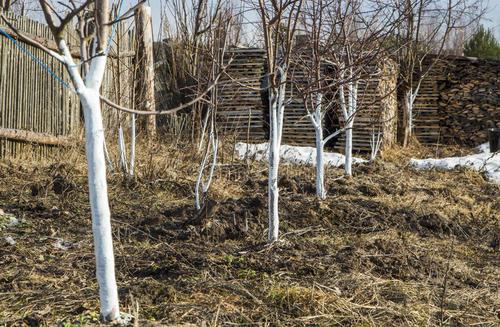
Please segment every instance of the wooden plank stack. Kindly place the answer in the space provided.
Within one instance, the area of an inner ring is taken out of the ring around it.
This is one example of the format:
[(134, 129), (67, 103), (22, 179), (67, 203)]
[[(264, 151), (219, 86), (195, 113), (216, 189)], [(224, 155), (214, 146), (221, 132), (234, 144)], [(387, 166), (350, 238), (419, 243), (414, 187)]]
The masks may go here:
[[(421, 82), (420, 88), (414, 103), (413, 114), (413, 118), (414, 134), (419, 141), (424, 144), (434, 144), (440, 141), (441, 125), (440, 109), (439, 104), (439, 86), (445, 75), (444, 71), (445, 69), (446, 63), (440, 61), (435, 63), (433, 67), (424, 78)], [(415, 76), (414, 85), (415, 85), (419, 82)], [(425, 65), (430, 65), (430, 62), (426, 62)], [(405, 101), (402, 97), (400, 101)]]
[(265, 73), (265, 53), (262, 49), (252, 48), (231, 48), (227, 54), (227, 60), (232, 59), (231, 63), (226, 70), (226, 75), (222, 78), (218, 88), (219, 103), (217, 113), (218, 129), (225, 134), (233, 133), (236, 139), (248, 142), (262, 142), (266, 140), (267, 120), (267, 108), (265, 94), (262, 90), (263, 80)]
[[(249, 142), (261, 142), (267, 140), (268, 122), (267, 92), (262, 89), (265, 72), (265, 52), (260, 49), (233, 49), (227, 53), (233, 60), (227, 71), (227, 76), (218, 87), (218, 91), (220, 102), (217, 114), (219, 129), (227, 134), (230, 131), (236, 134), (237, 139)], [(381, 61), (375, 66), (366, 68), (358, 92), (359, 111), (356, 117), (354, 130), (353, 145), (355, 151), (370, 151), (370, 140), (373, 133), (381, 132), (384, 146), (392, 144), (396, 139), (397, 105), (395, 92), (397, 75), (394, 61), (387, 59)], [(286, 91), (286, 101), (282, 142), (285, 144), (315, 146), (315, 133), (305, 107), (303, 98), (299, 94), (297, 87), (306, 83), (309, 74), (298, 65), (291, 68), (288, 76), (289, 82)], [(325, 122), (325, 128), (333, 132), (343, 124), (338, 125)], [(339, 151), (344, 147), (344, 139), (342, 135), (334, 146)]]
[[(307, 112), (303, 98), (299, 91), (299, 87), (305, 86), (306, 82), (309, 78), (309, 74), (301, 64), (292, 64), (288, 76), (288, 83), (286, 89), (286, 101), (284, 117), (284, 121), (282, 142), (285, 144), (294, 145), (302, 145), (315, 146), (315, 132), (309, 117), (307, 116)], [(302, 57), (301, 61), (308, 60), (303, 58)]]
[[(370, 143), (373, 134), (376, 138), (379, 132), (382, 138), (381, 147), (386, 147), (391, 145), (396, 141), (397, 117), (397, 99), (396, 94), (397, 72), (396, 64), (388, 57), (383, 60), (378, 61), (376, 65), (366, 67), (359, 82), (358, 91), (358, 111), (354, 119), (353, 136), (353, 151), (358, 152), (368, 152), (372, 149)], [(333, 147), (338, 151), (343, 151), (345, 144), (345, 138), (343, 133)], [(340, 126), (343, 126), (343, 117), (339, 115)]]

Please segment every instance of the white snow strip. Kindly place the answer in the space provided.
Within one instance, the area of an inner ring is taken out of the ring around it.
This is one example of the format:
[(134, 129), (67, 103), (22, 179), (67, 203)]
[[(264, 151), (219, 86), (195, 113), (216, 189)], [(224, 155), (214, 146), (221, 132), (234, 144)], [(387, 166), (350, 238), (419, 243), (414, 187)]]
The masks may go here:
[(460, 157), (450, 157), (438, 159), (429, 158), (429, 159), (410, 159), (410, 165), (417, 169), (429, 169), (434, 168), (446, 170), (452, 170), (457, 168), (464, 167), (477, 171), (484, 172), (490, 181), (497, 184), (500, 184), (500, 153), (490, 153), (489, 148), (486, 143), (476, 148), (481, 153)]
[[(281, 145), (280, 156), (282, 162), (299, 165), (305, 165), (316, 166), (316, 148), (312, 147), (297, 146)], [(250, 159), (258, 161), (266, 160), (267, 161), (269, 157), (269, 143), (254, 144), (250, 144), (242, 142), (238, 142), (235, 146), (235, 152), (240, 160), (246, 159)], [(340, 167), (344, 165), (345, 159), (344, 155), (337, 153), (324, 152), (324, 158), (325, 166), (336, 167)], [(360, 158), (353, 158), (353, 163), (355, 164), (367, 162), (368, 161)]]

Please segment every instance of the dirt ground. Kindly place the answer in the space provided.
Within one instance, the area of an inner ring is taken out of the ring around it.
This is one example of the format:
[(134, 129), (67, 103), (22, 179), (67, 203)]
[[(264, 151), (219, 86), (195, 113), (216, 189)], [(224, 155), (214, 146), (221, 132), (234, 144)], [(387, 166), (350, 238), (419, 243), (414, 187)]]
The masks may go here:
[[(136, 326), (162, 325), (361, 326), (500, 326), (500, 254), (500, 216), (499, 187), (487, 182), (481, 174), (466, 170), (454, 172), (413, 171), (400, 151), (394, 150), (374, 164), (355, 166), (353, 179), (343, 179), (341, 169), (329, 169), (327, 173), (328, 199), (317, 201), (314, 194), (314, 172), (312, 167), (282, 166), (280, 179), (281, 241), (270, 247), (265, 245), (267, 220), (266, 164), (236, 161), (229, 152), (223, 154), (207, 204), (200, 213), (194, 210), (193, 189), (199, 157), (186, 145), (157, 146), (138, 156), (138, 177), (132, 180), (124, 178), (120, 172), (110, 173), (109, 184), (118, 283), (122, 310), (139, 316)], [(98, 299), (83, 149), (73, 149), (53, 159), (28, 163), (22, 160), (0, 161), (0, 207), (5, 213), (0, 219), (0, 326), (77, 326), (97, 323)]]

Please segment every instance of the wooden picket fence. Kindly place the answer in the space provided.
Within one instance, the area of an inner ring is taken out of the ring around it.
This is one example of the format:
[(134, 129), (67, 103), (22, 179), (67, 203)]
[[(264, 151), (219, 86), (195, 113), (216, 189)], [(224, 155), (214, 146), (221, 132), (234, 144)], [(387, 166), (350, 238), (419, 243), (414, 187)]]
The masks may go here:
[[(24, 42), (18, 38), (13, 30), (0, 21), (0, 27), (4, 33), (0, 33), (0, 157), (16, 157), (24, 154), (42, 156), (49, 154), (55, 145), (66, 145), (74, 143), (80, 134), (81, 124), (80, 102), (72, 87), (70, 78), (63, 64), (41, 50)], [(113, 101), (125, 105), (130, 105), (133, 97), (133, 57), (134, 51), (133, 33), (124, 23), (117, 27), (116, 37), (111, 48), (109, 61), (102, 88), (102, 93)], [(43, 44), (50, 49), (58, 50), (48, 26), (36, 21), (4, 12), (4, 14), (15, 28), (19, 31)], [(77, 64), (79, 59), (78, 40), (76, 32), (68, 28), (65, 37)], [(104, 106), (105, 126), (112, 127), (120, 118), (115, 111)]]

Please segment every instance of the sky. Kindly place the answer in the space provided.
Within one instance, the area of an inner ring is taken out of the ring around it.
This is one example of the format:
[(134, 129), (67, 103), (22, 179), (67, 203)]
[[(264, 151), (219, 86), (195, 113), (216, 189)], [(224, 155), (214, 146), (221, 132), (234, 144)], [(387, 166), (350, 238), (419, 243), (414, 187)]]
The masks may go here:
[(488, 27), (489, 28), (493, 28), (495, 32), (496, 37), (500, 40), (500, 0), (490, 0), (489, 3), (488, 9), (488, 13), (486, 15), (487, 20), (484, 20), (484, 25)]
[[(493, 29), (498, 40), (500, 40), (500, 0), (486, 0), (485, 2), (487, 5), (487, 12), (482, 22), (485, 27)], [(168, 0), (148, 0), (149, 3), (152, 9), (153, 23), (155, 38), (156, 39), (159, 34), (159, 30), (161, 19), (161, 15), (162, 9), (165, 5)], [(135, 1), (129, 0), (131, 3), (135, 3)]]

